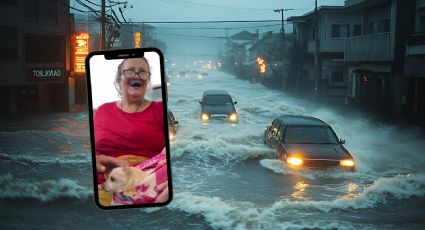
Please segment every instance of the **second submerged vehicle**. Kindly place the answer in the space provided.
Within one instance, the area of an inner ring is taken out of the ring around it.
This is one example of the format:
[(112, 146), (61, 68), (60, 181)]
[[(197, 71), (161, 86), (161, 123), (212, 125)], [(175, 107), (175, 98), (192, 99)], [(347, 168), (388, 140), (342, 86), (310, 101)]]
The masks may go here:
[(208, 90), (204, 92), (201, 102), (200, 100), (199, 102), (201, 105), (201, 110), (200, 119), (205, 122), (211, 119), (224, 119), (236, 123), (238, 122), (238, 116), (234, 105), (238, 102), (233, 102), (232, 98), (228, 92), (224, 90)]

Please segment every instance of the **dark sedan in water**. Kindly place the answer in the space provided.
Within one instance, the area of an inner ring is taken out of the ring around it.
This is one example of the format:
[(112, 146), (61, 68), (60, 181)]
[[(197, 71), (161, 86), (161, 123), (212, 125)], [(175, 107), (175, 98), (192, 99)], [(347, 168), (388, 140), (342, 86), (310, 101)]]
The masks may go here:
[(264, 143), (272, 147), (277, 149), (278, 157), (292, 167), (331, 167), (338, 166), (354, 170), (355, 165), (354, 160), (350, 153), (343, 146), (346, 140), (339, 139), (333, 130), (329, 125), (317, 118), (304, 116), (284, 115), (273, 120), (272, 124), (266, 127), (264, 134)]
[(200, 119), (204, 122), (214, 118), (227, 120), (231, 122), (238, 122), (238, 118), (236, 110), (234, 105), (238, 102), (233, 102), (232, 98), (228, 92), (224, 90), (208, 90), (203, 93), (202, 101), (198, 101), (201, 105), (201, 110)]

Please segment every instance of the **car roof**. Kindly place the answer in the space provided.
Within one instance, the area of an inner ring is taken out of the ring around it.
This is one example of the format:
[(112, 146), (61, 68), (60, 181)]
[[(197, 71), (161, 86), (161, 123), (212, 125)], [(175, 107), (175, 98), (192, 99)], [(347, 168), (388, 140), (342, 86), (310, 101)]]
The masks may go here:
[(204, 92), (204, 96), (207, 95), (229, 95), (229, 93), (225, 90), (207, 90), (205, 91)]
[(293, 115), (283, 115), (276, 118), (284, 124), (287, 125), (303, 125), (322, 126), (329, 126), (328, 124), (317, 118), (307, 116)]

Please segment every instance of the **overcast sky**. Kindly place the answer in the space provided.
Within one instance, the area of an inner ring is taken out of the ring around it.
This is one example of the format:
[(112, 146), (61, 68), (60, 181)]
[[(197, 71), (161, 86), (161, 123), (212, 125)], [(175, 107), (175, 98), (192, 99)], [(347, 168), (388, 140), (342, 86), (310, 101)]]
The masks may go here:
[[(276, 9), (293, 9), (284, 12), (284, 18), (301, 15), (314, 9), (315, 0), (268, 0), (254, 1), (246, 0), (218, 0), (212, 1), (190, 0), (129, 0), (127, 8), (123, 9), (123, 13), (128, 21), (137, 22), (192, 21), (218, 21), (251, 20), (281, 20), (281, 14), (273, 11)], [(230, 36), (243, 30), (261, 34), (268, 31), (280, 32), (281, 26), (280, 22), (269, 22), (267, 23), (231, 23), (209, 24), (162, 24), (152, 23), (156, 28), (154, 32), (157, 39), (165, 41), (167, 45), (166, 56), (174, 60), (178, 59), (183, 62), (188, 63), (196, 56), (200, 57), (209, 55), (216, 56), (220, 50), (224, 53), (223, 46), (225, 39), (215, 38), (210, 37), (221, 37)], [(344, 5), (344, 0), (318, 0), (318, 6), (325, 5)], [(74, 0), (71, 0), (71, 6), (81, 9), (85, 9)], [(286, 25), (285, 31), (290, 32), (292, 25)], [(118, 6), (113, 7), (120, 18)], [(91, 0), (92, 3), (100, 3), (100, 0)], [(95, 9), (99, 9), (99, 6), (91, 5)], [(88, 1), (80, 0), (89, 5)], [(106, 0), (108, 6), (110, 1)], [(209, 28), (207, 29), (197, 29), (199, 28)]]

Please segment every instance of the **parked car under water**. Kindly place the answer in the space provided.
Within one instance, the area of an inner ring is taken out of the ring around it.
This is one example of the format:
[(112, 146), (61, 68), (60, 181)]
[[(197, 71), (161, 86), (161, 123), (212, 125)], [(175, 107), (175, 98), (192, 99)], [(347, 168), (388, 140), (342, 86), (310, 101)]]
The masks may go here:
[(272, 124), (266, 127), (264, 134), (264, 143), (276, 149), (277, 151), (277, 157), (283, 161), (288, 165), (295, 168), (302, 167), (324, 168), (329, 167), (340, 167), (354, 170), (355, 164), (354, 160), (350, 153), (344, 147), (345, 140), (338, 138), (331, 126), (317, 118), (304, 116), (282, 115), (273, 120)]

